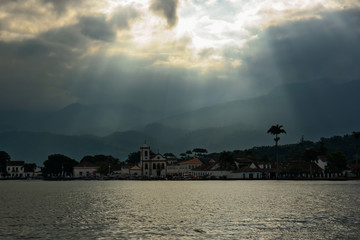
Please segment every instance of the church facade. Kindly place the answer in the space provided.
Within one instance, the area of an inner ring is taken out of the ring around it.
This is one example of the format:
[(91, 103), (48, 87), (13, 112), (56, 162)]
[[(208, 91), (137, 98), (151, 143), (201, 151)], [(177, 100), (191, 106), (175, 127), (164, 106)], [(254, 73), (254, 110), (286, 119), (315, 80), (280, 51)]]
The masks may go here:
[(149, 146), (145, 144), (140, 147), (140, 160), (141, 176), (143, 177), (154, 178), (159, 177), (163, 178), (166, 177), (167, 173), (167, 159), (159, 153), (155, 154), (152, 153)]

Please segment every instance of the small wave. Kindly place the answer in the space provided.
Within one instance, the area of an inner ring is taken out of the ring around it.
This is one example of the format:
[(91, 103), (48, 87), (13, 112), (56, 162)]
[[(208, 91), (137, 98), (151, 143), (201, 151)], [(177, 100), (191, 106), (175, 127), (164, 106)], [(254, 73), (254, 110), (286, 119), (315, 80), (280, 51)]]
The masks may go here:
[(195, 232), (201, 233), (205, 233), (207, 232), (201, 229), (194, 229)]

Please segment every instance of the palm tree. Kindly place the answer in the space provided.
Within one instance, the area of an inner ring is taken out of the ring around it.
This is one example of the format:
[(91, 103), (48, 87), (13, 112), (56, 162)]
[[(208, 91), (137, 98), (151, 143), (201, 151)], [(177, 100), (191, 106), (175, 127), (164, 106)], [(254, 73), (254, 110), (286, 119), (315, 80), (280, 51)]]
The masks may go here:
[(284, 133), (286, 134), (286, 131), (284, 130), (282, 125), (277, 124), (272, 126), (271, 126), (267, 133), (274, 135), (275, 135), (274, 142), (275, 140), (276, 156), (277, 167), (276, 172), (276, 177), (278, 180), (279, 170), (278, 151), (278, 142), (280, 139), (279, 134)]

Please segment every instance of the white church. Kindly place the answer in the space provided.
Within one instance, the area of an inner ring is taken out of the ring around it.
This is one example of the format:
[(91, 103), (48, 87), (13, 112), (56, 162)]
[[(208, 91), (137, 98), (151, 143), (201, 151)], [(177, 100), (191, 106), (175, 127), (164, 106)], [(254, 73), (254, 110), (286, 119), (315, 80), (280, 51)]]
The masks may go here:
[(145, 177), (154, 178), (159, 177), (163, 178), (166, 177), (167, 173), (167, 160), (165, 157), (158, 153), (156, 154), (152, 154), (148, 145), (145, 144), (140, 147), (140, 162), (141, 176)]

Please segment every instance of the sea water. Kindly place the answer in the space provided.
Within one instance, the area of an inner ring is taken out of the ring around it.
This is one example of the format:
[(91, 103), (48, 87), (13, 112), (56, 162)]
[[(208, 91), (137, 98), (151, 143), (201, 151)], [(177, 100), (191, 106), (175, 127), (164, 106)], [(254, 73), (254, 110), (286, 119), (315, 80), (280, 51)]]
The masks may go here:
[(360, 239), (360, 181), (190, 181), (27, 181), (0, 181), (0, 239)]

